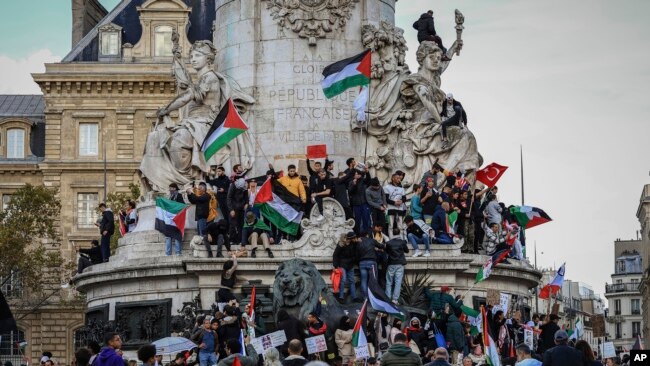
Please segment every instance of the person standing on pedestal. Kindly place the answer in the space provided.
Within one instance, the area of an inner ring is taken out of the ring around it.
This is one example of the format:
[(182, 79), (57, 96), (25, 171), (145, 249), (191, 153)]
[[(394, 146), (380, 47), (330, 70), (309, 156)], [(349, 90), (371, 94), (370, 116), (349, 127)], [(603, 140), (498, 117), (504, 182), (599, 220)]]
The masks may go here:
[(196, 205), (195, 217), (197, 224), (198, 235), (202, 236), (206, 235), (206, 228), (208, 219), (210, 212), (210, 205), (211, 195), (207, 193), (207, 188), (206, 183), (200, 182), (197, 188), (197, 193), (195, 194), (192, 188), (187, 188), (188, 199), (191, 203)]
[(369, 186), (366, 190), (365, 194), (366, 196), (366, 200), (371, 209), (371, 213), (372, 223), (373, 226), (381, 225), (385, 225), (385, 218), (387, 207), (387, 203), (384, 191), (381, 186), (378, 178), (376, 176), (370, 180)]
[(224, 220), (228, 223), (229, 221), (229, 210), (227, 204), (227, 196), (228, 192), (231, 182), (229, 178), (225, 175), (225, 169), (221, 166), (217, 166), (215, 170), (216, 176), (208, 181), (216, 195), (216, 198)]
[(348, 190), (349, 198), (353, 213), (353, 216), (355, 220), (355, 225), (354, 229), (357, 234), (368, 232), (370, 229), (371, 224), (370, 219), (370, 209), (366, 197), (366, 191), (370, 181), (370, 175), (368, 172), (364, 173), (356, 169), (354, 172), (353, 178), (348, 185)]
[(328, 178), (327, 173), (323, 170), (318, 172), (318, 177), (313, 181), (313, 185), (310, 186), (311, 190), (311, 196), (312, 202), (317, 204), (319, 213), (318, 217), (316, 219), (317, 221), (321, 221), (324, 219), (323, 212), (324, 214), (323, 205), (323, 198), (332, 196), (333, 188), (333, 184), (332, 180)]
[(384, 186), (384, 190), (386, 197), (386, 201), (388, 204), (387, 208), (389, 220), (389, 226), (388, 231), (392, 238), (392, 231), (395, 227), (403, 231), (403, 225), (404, 217), (406, 214), (406, 204), (405, 206), (406, 196), (405, 191), (401, 184), (401, 175), (397, 173), (394, 173), (391, 178), (391, 182)]
[[(172, 241), (174, 241), (175, 247), (175, 251), (177, 255), (181, 255), (182, 251), (182, 244), (180, 240), (169, 237), (165, 237), (166, 249), (166, 255), (171, 257), (172, 253)], [(179, 191), (179, 186), (175, 183), (171, 183), (168, 188), (169, 188), (169, 194), (167, 198), (173, 201), (185, 204), (185, 202), (182, 195)]]
[(235, 244), (241, 244), (241, 234), (243, 225), (244, 215), (249, 206), (249, 199), (246, 181), (242, 178), (238, 178), (234, 183), (230, 185), (227, 196), (227, 204), (230, 211), (229, 213), (230, 217), (230, 239), (235, 241)]
[(114, 215), (110, 208), (107, 208), (106, 203), (100, 203), (99, 209), (102, 214), (100, 221), (95, 225), (99, 227), (101, 238), (100, 244), (103, 262), (108, 262), (110, 255), (110, 239), (114, 232), (115, 226), (114, 219)]

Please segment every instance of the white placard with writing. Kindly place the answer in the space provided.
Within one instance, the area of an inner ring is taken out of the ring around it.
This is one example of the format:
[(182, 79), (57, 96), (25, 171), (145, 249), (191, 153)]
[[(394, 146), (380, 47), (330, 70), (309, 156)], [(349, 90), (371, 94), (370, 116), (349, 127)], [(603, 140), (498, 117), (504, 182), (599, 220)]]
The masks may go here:
[(524, 329), (524, 343), (530, 347), (532, 351), (534, 348), (534, 334), (532, 330), (528, 329)]
[(605, 358), (612, 358), (617, 356), (616, 353), (615, 347), (613, 342), (605, 342), (603, 345), (603, 353), (602, 357)]
[(362, 346), (356, 347), (354, 349), (356, 358), (359, 359), (365, 359), (369, 357), (370, 357), (368, 346), (367, 344)]
[(501, 309), (506, 317), (507, 317), (510, 302), (511, 296), (510, 294), (502, 293), (500, 295), (500, 311)]
[(305, 338), (305, 342), (307, 347), (307, 350), (308, 354), (312, 354), (327, 351), (327, 346), (326, 341), (324, 335), (319, 335), (313, 337)]
[(257, 337), (251, 339), (251, 344), (255, 349), (258, 354), (263, 354), (265, 350), (270, 348), (277, 347), (285, 343), (287, 339), (284, 330), (280, 330), (275, 332)]

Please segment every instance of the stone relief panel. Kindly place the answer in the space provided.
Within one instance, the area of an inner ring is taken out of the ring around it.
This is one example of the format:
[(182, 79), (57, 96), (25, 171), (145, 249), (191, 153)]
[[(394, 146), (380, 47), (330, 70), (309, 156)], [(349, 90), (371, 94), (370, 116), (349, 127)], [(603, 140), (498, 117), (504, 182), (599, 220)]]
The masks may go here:
[(327, 34), (338, 29), (343, 29), (352, 15), (352, 11), (355, 5), (360, 0), (267, 0), (267, 9), (269, 9), (274, 20), (276, 20), (281, 30), (288, 29), (298, 34), (298, 37), (308, 39), (309, 45), (315, 45), (318, 38), (325, 38)]

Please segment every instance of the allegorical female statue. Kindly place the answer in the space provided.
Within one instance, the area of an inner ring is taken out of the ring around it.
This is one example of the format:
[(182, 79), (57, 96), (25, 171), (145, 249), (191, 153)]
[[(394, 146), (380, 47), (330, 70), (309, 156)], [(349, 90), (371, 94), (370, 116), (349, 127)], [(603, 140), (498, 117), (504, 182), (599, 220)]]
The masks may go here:
[[(211, 41), (196, 41), (190, 50), (190, 63), (197, 73), (197, 80), (194, 84), (183, 67), (178, 53), (174, 60), (173, 69), (179, 90), (178, 96), (166, 106), (157, 111), (158, 120), (153, 130), (147, 137), (144, 154), (140, 167), (145, 189), (161, 192), (167, 191), (170, 182), (184, 185), (196, 179), (202, 179), (204, 174), (208, 172), (211, 165), (220, 165), (230, 159), (232, 164), (239, 163), (246, 166), (251, 165), (254, 147), (249, 143), (250, 139), (242, 135), (207, 161), (201, 152), (200, 147), (214, 119), (228, 98), (232, 98), (241, 114), (245, 115), (247, 105), (254, 103), (254, 99), (242, 91), (236, 83), (224, 75), (214, 71), (215, 49)], [(169, 116), (171, 111), (180, 110), (180, 122), (176, 125)]]
[(395, 155), (400, 158), (401, 164), (418, 182), (420, 177), (436, 163), (450, 170), (462, 170), (468, 172), (474, 172), (480, 165), (480, 160), (474, 135), (467, 128), (455, 127), (449, 129), (449, 144), (443, 144), (441, 133), (441, 118), (440, 114), (445, 94), (440, 88), (440, 76), (442, 69), (442, 51), (434, 42), (424, 41), (420, 45), (415, 56), (420, 67), (417, 73), (411, 75), (404, 79), (400, 87), (400, 93), (404, 108), (400, 120), (397, 142), (395, 146)]

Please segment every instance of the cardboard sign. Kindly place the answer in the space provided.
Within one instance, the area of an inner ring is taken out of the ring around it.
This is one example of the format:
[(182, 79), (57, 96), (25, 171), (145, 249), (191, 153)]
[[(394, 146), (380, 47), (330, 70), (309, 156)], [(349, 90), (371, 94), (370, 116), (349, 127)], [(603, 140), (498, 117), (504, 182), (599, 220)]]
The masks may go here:
[(591, 318), (592, 321), (593, 337), (603, 337), (606, 335), (605, 332), (605, 322), (604, 315), (593, 315)]
[(316, 159), (323, 158), (327, 157), (327, 145), (322, 144), (324, 145), (313, 145), (307, 146), (307, 150), (306, 154), (307, 158), (312, 159)]
[(558, 315), (559, 313), (560, 304), (558, 303), (554, 303), (552, 306), (551, 314)]
[(534, 349), (534, 333), (532, 330), (528, 329), (524, 329), (524, 343), (530, 347), (532, 349)]
[(257, 337), (251, 339), (251, 344), (255, 349), (258, 354), (263, 354), (267, 349), (277, 347), (285, 343), (287, 340), (284, 330), (280, 330), (275, 332)]
[(612, 358), (617, 356), (616, 354), (616, 350), (613, 342), (605, 342), (603, 345), (603, 353), (602, 357), (605, 358)]
[(327, 351), (327, 346), (326, 341), (324, 335), (319, 335), (313, 337), (305, 338), (305, 342), (307, 347), (307, 350), (308, 354), (312, 354)]
[(500, 292), (497, 290), (492, 289), (488, 289), (487, 292), (487, 296), (486, 301), (488, 305), (493, 305), (493, 306), (501, 304), (500, 303)]

